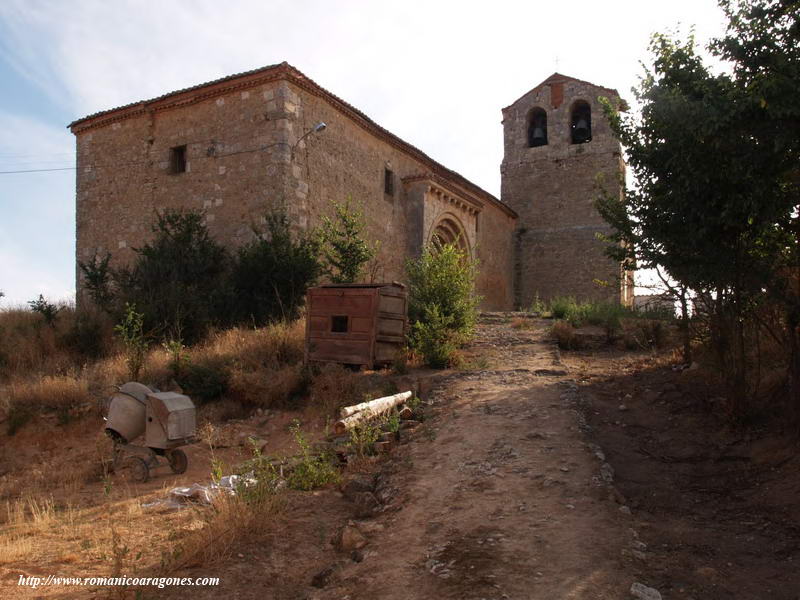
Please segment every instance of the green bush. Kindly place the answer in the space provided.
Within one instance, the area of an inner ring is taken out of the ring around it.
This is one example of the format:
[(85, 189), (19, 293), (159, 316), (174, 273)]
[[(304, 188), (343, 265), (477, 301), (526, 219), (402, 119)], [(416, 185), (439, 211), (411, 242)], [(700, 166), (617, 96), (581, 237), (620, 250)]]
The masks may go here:
[(569, 319), (569, 316), (576, 313), (577, 303), (573, 297), (555, 297), (550, 302), (550, 311), (554, 319)]
[(62, 308), (48, 301), (40, 293), (38, 299), (28, 302), (30, 309), (34, 312), (41, 314), (47, 324), (52, 327), (55, 325), (56, 318), (61, 309)]
[(100, 258), (95, 254), (90, 262), (78, 262), (80, 269), (84, 274), (83, 284), (89, 296), (97, 307), (107, 311), (111, 310), (114, 299), (114, 295), (112, 289), (112, 283), (113, 273), (110, 266), (111, 254), (107, 252), (104, 257)]
[(439, 368), (447, 365), (456, 349), (470, 339), (474, 332), (478, 308), (481, 298), (474, 294), (477, 263), (455, 244), (445, 244), (441, 246), (428, 245), (417, 260), (407, 260), (406, 267), (409, 285), (409, 315), (411, 326), (410, 345), (421, 353), (427, 364)]
[(126, 363), (130, 380), (137, 381), (144, 364), (147, 351), (147, 343), (144, 336), (143, 329), (144, 315), (136, 311), (136, 306), (126, 303), (124, 316), (119, 324), (115, 326), (114, 330), (122, 342), (125, 350)]
[(290, 429), (301, 451), (300, 462), (296, 465), (287, 478), (287, 485), (293, 489), (308, 491), (333, 483), (339, 483), (341, 476), (334, 463), (335, 457), (329, 453), (316, 454), (312, 453), (311, 449), (300, 428), (299, 423), (295, 420)]
[(332, 282), (345, 284), (358, 282), (367, 263), (375, 257), (379, 248), (379, 242), (371, 243), (364, 238), (364, 231), (366, 227), (366, 221), (361, 210), (351, 208), (349, 199), (343, 204), (333, 203), (335, 215), (333, 219), (324, 216), (319, 234), (319, 240), (326, 266), (326, 270)]
[[(263, 455), (257, 444), (253, 443), (251, 438), (250, 448), (252, 452), (252, 457), (239, 465), (237, 472), (245, 483), (237, 486), (237, 496), (246, 503), (256, 506), (271, 502), (281, 489), (281, 481), (280, 474), (273, 462), (268, 456)], [(254, 484), (246, 480), (251, 478), (255, 479)]]
[(371, 417), (356, 424), (350, 429), (347, 445), (348, 449), (354, 453), (357, 457), (362, 458), (374, 453), (374, 443), (380, 438), (381, 432), (375, 417)]
[(77, 353), (83, 358), (98, 359), (108, 354), (111, 349), (110, 342), (112, 326), (108, 315), (100, 312), (89, 306), (76, 311), (73, 323), (63, 336), (64, 345)]
[(422, 319), (414, 323), (411, 334), (411, 345), (420, 352), (426, 364), (431, 367), (439, 369), (448, 367), (458, 347), (458, 336), (452, 325), (454, 318), (442, 315), (438, 306), (432, 305), (425, 313)]
[(153, 229), (155, 236), (152, 241), (135, 250), (137, 257), (133, 265), (121, 269), (114, 274), (121, 301), (136, 305), (144, 316), (144, 330), (157, 338), (180, 337), (190, 345), (201, 339), (212, 325), (225, 323), (230, 318), (229, 304), (232, 293), (227, 283), (230, 261), (227, 251), (210, 237), (202, 213), (168, 210), (157, 216)]
[(630, 310), (620, 304), (608, 302), (600, 303), (588, 303), (582, 306), (581, 313), (581, 319), (589, 324), (602, 327), (605, 331), (607, 340), (610, 342), (617, 338), (622, 326), (622, 319), (630, 314)]
[(177, 381), (185, 393), (202, 404), (218, 399), (226, 393), (229, 387), (230, 377), (230, 370), (222, 361), (205, 363), (189, 363), (183, 366), (182, 373)]
[(296, 319), (304, 302), (307, 288), (313, 285), (321, 274), (322, 266), (318, 258), (320, 248), (313, 236), (302, 236), (296, 241), (291, 238), (288, 217), (278, 214), (267, 215), (266, 231), (256, 232), (257, 238), (240, 249), (233, 269), (232, 280), (235, 291), (236, 320), (261, 326), (271, 321)]
[(633, 315), (632, 311), (619, 303), (611, 302), (579, 302), (573, 297), (555, 297), (550, 304), (550, 310), (554, 318), (568, 321), (574, 327), (579, 327), (587, 324), (604, 327), (610, 335), (614, 334), (621, 328), (621, 319)]

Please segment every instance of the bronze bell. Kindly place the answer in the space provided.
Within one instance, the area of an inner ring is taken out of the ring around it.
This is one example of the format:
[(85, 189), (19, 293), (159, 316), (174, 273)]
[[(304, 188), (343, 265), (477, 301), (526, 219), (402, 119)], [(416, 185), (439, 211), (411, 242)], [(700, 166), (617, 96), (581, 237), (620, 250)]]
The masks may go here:
[(590, 133), (588, 124), (585, 118), (580, 117), (574, 127), (574, 131), (573, 135), (574, 141), (578, 143), (588, 141), (590, 138)]

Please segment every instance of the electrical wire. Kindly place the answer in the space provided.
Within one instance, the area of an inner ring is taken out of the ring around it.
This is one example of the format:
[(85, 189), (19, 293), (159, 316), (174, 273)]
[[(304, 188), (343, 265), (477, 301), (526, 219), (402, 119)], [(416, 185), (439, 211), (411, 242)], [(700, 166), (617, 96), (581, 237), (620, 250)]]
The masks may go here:
[[(223, 158), (240, 154), (264, 151), (275, 146), (284, 145), (291, 148), (292, 144), (283, 141), (248, 149), (235, 151), (222, 154), (214, 152), (205, 156), (195, 156), (192, 161), (198, 160)], [(117, 169), (121, 167), (147, 165), (151, 165), (156, 161), (152, 159), (142, 161), (137, 161), (125, 163), (115, 163), (83, 165), (79, 168), (92, 170), (96, 169), (111, 168)], [(0, 171), (0, 175), (27, 173), (49, 172), (73, 170), (77, 170), (77, 167), (50, 168), (34, 169), (24, 169)], [(211, 149), (222, 143), (214, 140), (203, 140), (201, 141), (187, 142), (185, 145), (201, 144), (206, 143), (211, 145)]]
[(5, 174), (33, 173), (42, 172), (65, 171), (72, 170), (76, 170), (78, 167), (65, 167), (63, 168), (35, 169), (24, 170), (8, 171), (0, 171), (0, 175)]

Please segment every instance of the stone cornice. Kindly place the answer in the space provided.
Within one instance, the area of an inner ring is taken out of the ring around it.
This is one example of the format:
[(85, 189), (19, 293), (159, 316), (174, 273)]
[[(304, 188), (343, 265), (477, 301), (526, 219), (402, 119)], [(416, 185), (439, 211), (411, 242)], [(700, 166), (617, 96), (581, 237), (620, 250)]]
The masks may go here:
[(483, 210), (485, 203), (479, 198), (461, 189), (457, 188), (444, 179), (432, 173), (425, 173), (402, 178), (403, 185), (411, 185), (415, 183), (422, 183), (427, 185), (427, 190), (438, 195), (445, 201), (452, 204), (471, 215), (478, 214)]

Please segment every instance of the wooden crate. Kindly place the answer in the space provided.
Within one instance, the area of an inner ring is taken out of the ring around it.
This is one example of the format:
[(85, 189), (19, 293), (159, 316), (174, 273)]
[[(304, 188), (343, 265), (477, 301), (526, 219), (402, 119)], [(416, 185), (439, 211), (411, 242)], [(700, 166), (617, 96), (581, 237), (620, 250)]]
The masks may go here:
[(364, 366), (371, 369), (390, 364), (404, 345), (407, 323), (407, 296), (404, 284), (393, 282), (378, 284), (325, 285), (309, 289), (307, 293), (307, 305), (305, 357), (306, 362), (331, 362)]

